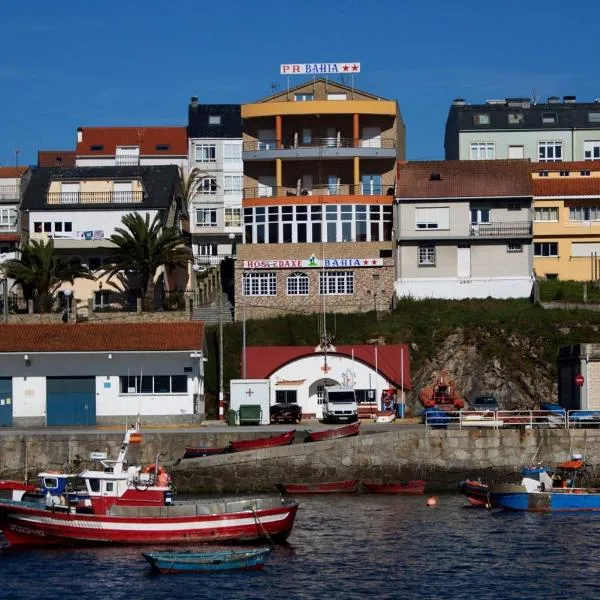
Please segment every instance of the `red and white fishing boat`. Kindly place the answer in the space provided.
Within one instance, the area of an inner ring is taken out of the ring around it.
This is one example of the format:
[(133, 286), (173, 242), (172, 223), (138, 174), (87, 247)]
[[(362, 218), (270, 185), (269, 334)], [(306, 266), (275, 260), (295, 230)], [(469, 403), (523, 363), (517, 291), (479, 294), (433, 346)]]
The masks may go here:
[(307, 442), (321, 441), (358, 435), (360, 430), (360, 420), (347, 425), (323, 430), (307, 431), (307, 435), (303, 441)]
[(137, 466), (127, 466), (126, 459), (129, 444), (142, 441), (138, 430), (127, 431), (117, 459), (102, 461), (104, 469), (83, 471), (80, 476), (85, 482), (87, 494), (80, 500), (74, 502), (66, 495), (54, 496), (50, 493), (38, 500), (0, 500), (0, 528), (8, 541), (15, 545), (40, 545), (78, 543), (135, 544), (220, 542), (225, 541), (245, 541), (263, 539), (284, 540), (291, 532), (298, 506), (297, 502), (276, 497), (255, 497), (174, 502), (169, 474), (157, 462), (144, 468)]
[(363, 481), (362, 483), (366, 490), (371, 493), (398, 494), (423, 494), (425, 490), (426, 481), (422, 480), (410, 480), (405, 482), (399, 482), (385, 483), (373, 481)]
[(281, 483), (276, 486), (282, 493), (291, 494), (306, 494), (329, 493), (352, 493), (356, 491), (359, 481), (357, 480), (345, 480), (341, 481), (314, 483)]

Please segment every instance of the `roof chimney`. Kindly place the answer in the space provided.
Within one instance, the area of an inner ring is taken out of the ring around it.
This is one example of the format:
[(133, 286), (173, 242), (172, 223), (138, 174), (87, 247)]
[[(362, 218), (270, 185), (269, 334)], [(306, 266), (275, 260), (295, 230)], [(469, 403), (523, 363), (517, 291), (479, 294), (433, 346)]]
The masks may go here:
[(557, 96), (549, 96), (547, 100), (548, 104), (555, 104), (560, 102), (560, 98)]
[(564, 96), (563, 98), (563, 102), (566, 103), (576, 103), (576, 96)]
[(193, 107), (197, 107), (198, 105), (198, 97), (196, 96), (192, 96), (191, 99), (191, 106)]
[(83, 132), (81, 127), (80, 126), (77, 130), (77, 143), (82, 143), (83, 139)]
[(462, 106), (466, 105), (466, 100), (462, 98), (457, 98), (452, 101), (452, 105), (455, 106)]

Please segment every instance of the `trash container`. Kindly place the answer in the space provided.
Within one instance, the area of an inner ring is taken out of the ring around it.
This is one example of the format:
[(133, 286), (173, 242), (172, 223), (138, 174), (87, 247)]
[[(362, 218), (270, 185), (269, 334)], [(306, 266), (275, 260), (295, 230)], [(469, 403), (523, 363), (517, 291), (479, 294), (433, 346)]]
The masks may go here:
[(237, 411), (231, 409), (227, 411), (227, 422), (228, 426), (233, 426), (237, 425)]

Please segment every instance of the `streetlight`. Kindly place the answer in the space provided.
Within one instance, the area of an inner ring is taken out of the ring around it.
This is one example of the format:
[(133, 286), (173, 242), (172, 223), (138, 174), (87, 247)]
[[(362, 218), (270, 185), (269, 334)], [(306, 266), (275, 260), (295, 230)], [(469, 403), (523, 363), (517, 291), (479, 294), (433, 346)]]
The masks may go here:
[[(66, 304), (67, 306), (65, 315), (63, 315), (63, 320), (66, 324), (70, 321), (71, 307), (71, 302), (72, 290), (70, 289), (64, 289), (63, 294), (66, 300)], [(66, 319), (65, 317), (66, 314)]]
[(8, 324), (8, 317), (9, 313), (8, 306), (8, 278), (5, 276), (1, 279), (3, 287), (3, 320), (4, 324)]

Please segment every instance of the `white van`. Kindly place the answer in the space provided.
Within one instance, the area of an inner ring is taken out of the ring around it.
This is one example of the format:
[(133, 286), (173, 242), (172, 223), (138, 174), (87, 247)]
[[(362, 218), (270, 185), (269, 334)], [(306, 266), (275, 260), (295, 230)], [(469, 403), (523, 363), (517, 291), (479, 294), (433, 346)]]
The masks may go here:
[(336, 385), (337, 386), (329, 386), (324, 388), (323, 399), (323, 419), (325, 423), (340, 422), (354, 422), (358, 420), (358, 407), (355, 390), (353, 388)]

